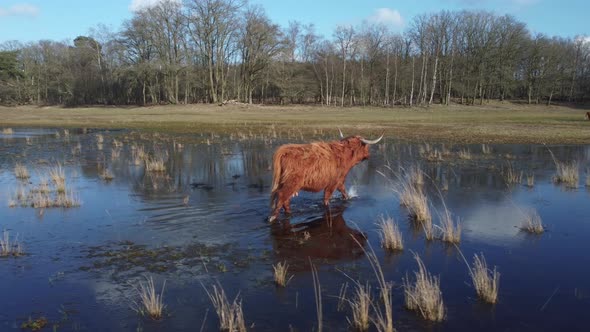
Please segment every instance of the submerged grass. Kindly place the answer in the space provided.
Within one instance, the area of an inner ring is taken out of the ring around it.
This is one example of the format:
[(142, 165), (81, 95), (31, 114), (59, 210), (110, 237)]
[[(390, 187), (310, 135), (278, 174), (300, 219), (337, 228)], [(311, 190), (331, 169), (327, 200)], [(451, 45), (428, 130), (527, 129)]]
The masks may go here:
[(436, 322), (444, 320), (446, 311), (444, 304), (440, 287), (440, 279), (431, 275), (426, 269), (424, 264), (418, 255), (414, 253), (414, 257), (420, 270), (414, 272), (415, 280), (413, 283), (409, 281), (408, 275), (404, 280), (404, 284), (405, 306), (411, 310), (418, 311), (425, 319)]
[(393, 251), (398, 251), (403, 250), (403, 246), (402, 235), (397, 224), (393, 218), (389, 217), (385, 218), (386, 217), (381, 216), (378, 224), (379, 232), (381, 239), (381, 243), (382, 247), (388, 250)]
[(139, 301), (134, 303), (134, 309), (142, 315), (147, 316), (155, 320), (159, 320), (163, 318), (163, 314), (165, 307), (163, 299), (166, 281), (164, 281), (161, 292), (158, 294), (156, 291), (155, 285), (152, 277), (146, 278), (145, 282), (140, 282), (136, 289), (139, 297)]

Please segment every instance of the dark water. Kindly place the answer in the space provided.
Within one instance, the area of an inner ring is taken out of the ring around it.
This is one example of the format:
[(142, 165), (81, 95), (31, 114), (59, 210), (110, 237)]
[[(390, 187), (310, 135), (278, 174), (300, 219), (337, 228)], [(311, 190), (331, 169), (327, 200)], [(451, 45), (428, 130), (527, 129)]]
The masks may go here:
[[(378, 284), (360, 245), (374, 247), (387, 280), (394, 282), (394, 323), (397, 331), (493, 331), (587, 330), (590, 322), (590, 192), (585, 186), (590, 157), (590, 146), (550, 146), (558, 160), (580, 162), (579, 188), (571, 190), (551, 182), (556, 168), (545, 146), (515, 145), (490, 146), (491, 153), (483, 155), (481, 145), (444, 147), (453, 153), (440, 162), (428, 162), (419, 153), (426, 145), (406, 144), (390, 138), (372, 149), (371, 159), (355, 167), (348, 176), (347, 189), (356, 196), (348, 202), (335, 195), (328, 212), (321, 205), (322, 195), (303, 193), (292, 201), (293, 217), (271, 225), (267, 224), (271, 158), (273, 150), (282, 143), (313, 140), (319, 137), (256, 136), (246, 132), (223, 137), (207, 134), (180, 136), (145, 133), (70, 130), (67, 136), (61, 131), (16, 129), (13, 135), (0, 135), (0, 226), (23, 241), (26, 256), (0, 259), (0, 331), (18, 330), (28, 318), (46, 317), (50, 323), (46, 330), (71, 331), (218, 331), (218, 320), (204, 289), (218, 282), (232, 299), (239, 292), (248, 329), (256, 331), (317, 331), (316, 311), (309, 260), (318, 268), (322, 287), (324, 330), (349, 330), (350, 309), (338, 310), (338, 295), (342, 284), (352, 279), (371, 283), (375, 292)], [(501, 274), (499, 301), (495, 306), (478, 301), (465, 264), (456, 248), (438, 241), (426, 241), (423, 232), (413, 227), (386, 179), (379, 173), (387, 163), (392, 170), (419, 164), (427, 176), (425, 185), (434, 210), (442, 207), (441, 197), (454, 215), (461, 217), (463, 232), (459, 248), (468, 259), (481, 252)], [(403, 307), (402, 278), (417, 269), (412, 252), (419, 254), (429, 271), (439, 276), (448, 317), (442, 323), (430, 323)], [(68, 209), (56, 208), (7, 207), (19, 187), (31, 189), (58, 162), (63, 165), (69, 187), (77, 193), (82, 206)], [(135, 285), (146, 276), (153, 276), (159, 288), (165, 280), (166, 317), (157, 323), (140, 316), (131, 307), (136, 295)], [(391, 255), (380, 248), (376, 224), (381, 214), (392, 216), (402, 228), (405, 250)], [(153, 173), (132, 164), (132, 146), (143, 146), (148, 153), (165, 156), (166, 172)], [(523, 210), (536, 208), (548, 231), (537, 237), (519, 231)], [(535, 186), (507, 185), (502, 172), (510, 163), (517, 171), (535, 175)], [(277, 288), (273, 282), (272, 265), (286, 260), (293, 278), (285, 289)], [(16, 180), (13, 169), (16, 162), (25, 164), (32, 176), (28, 181)], [(107, 182), (98, 176), (106, 167), (115, 177)], [(458, 159), (456, 152), (469, 148), (471, 160)], [(101, 148), (97, 143), (97, 133), (105, 137)], [(113, 147), (113, 139), (124, 143), (119, 149)], [(449, 190), (438, 193), (446, 182)]]

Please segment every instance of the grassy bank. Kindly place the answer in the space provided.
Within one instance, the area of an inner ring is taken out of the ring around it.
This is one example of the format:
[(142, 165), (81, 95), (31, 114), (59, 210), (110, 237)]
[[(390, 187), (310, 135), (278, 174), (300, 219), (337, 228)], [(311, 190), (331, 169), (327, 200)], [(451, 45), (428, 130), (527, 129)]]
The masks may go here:
[(187, 133), (199, 131), (228, 132), (239, 130), (266, 130), (271, 126), (277, 130), (300, 130), (303, 134), (317, 130), (335, 129), (339, 125), (347, 135), (359, 133), (367, 136), (385, 131), (387, 136), (414, 141), (439, 141), (463, 143), (590, 143), (590, 122), (583, 118), (587, 110), (558, 106), (533, 106), (508, 103), (495, 103), (482, 106), (435, 106), (428, 108), (398, 108), (357, 107), (349, 108), (313, 106), (204, 105), (133, 107), (98, 107), (74, 108), (23, 106), (17, 107), (0, 107), (0, 127), (58, 127), (129, 128)]

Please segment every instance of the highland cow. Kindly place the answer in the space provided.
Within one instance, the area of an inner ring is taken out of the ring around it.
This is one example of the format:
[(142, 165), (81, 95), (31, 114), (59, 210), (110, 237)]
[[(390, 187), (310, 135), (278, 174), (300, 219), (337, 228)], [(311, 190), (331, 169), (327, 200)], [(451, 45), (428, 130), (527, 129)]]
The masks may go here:
[(270, 199), (272, 212), (269, 221), (274, 221), (283, 208), (286, 214), (291, 214), (290, 203), (291, 198), (297, 195), (300, 190), (312, 192), (324, 191), (324, 205), (328, 206), (330, 198), (335, 190), (339, 190), (344, 199), (348, 198), (344, 182), (351, 168), (360, 162), (369, 158), (369, 145), (378, 143), (383, 137), (373, 140), (368, 140), (358, 136), (343, 137), (340, 131), (341, 140), (326, 142), (317, 142), (309, 144), (289, 144), (281, 146), (277, 149), (273, 157), (273, 178), (271, 195)]

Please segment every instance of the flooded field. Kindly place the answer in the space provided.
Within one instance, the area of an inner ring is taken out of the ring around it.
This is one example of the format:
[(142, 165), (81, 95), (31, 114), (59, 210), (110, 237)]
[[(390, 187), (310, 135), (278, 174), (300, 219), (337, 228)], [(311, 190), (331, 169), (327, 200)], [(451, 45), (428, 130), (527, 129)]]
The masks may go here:
[[(351, 199), (344, 202), (336, 192), (327, 211), (322, 204), (322, 194), (301, 193), (292, 200), (293, 215), (268, 224), (272, 153), (279, 144), (337, 138), (338, 133), (319, 132), (311, 138), (294, 132), (236, 133), (225, 136), (208, 134), (176, 135), (128, 131), (16, 129), (0, 132), (0, 227), (2, 231), (0, 330), (115, 331), (219, 331), (220, 320), (208, 294), (222, 287), (230, 302), (240, 303), (247, 331), (354, 331), (352, 307), (358, 286), (369, 285), (371, 329), (376, 331), (377, 312), (387, 312), (375, 266), (382, 270), (383, 280), (391, 286), (391, 308), (393, 325), (397, 331), (504, 331), (586, 330), (590, 324), (590, 227), (589, 146), (497, 145), (444, 146), (436, 143), (408, 144), (389, 137), (371, 149), (371, 158), (353, 168), (346, 182)], [(442, 293), (441, 321), (436, 322), (423, 318), (423, 309), (409, 310), (406, 296), (416, 280), (418, 255)], [(490, 270), (500, 273), (496, 304), (490, 304), (480, 298), (472, 280), (475, 254), (483, 254)], [(140, 283), (144, 283), (152, 277), (159, 296), (164, 284), (162, 317), (158, 321), (138, 312)], [(379, 221), (393, 219), (401, 234), (403, 250), (388, 250), (382, 247)], [(408, 187), (425, 197), (428, 215), (420, 221), (423, 212), (405, 201)], [(441, 227), (447, 216), (461, 227), (460, 238), (444, 237)], [(273, 270), (279, 263), (288, 265), (285, 287), (276, 286)], [(526, 231), (525, 221), (532, 221), (535, 232)]]

